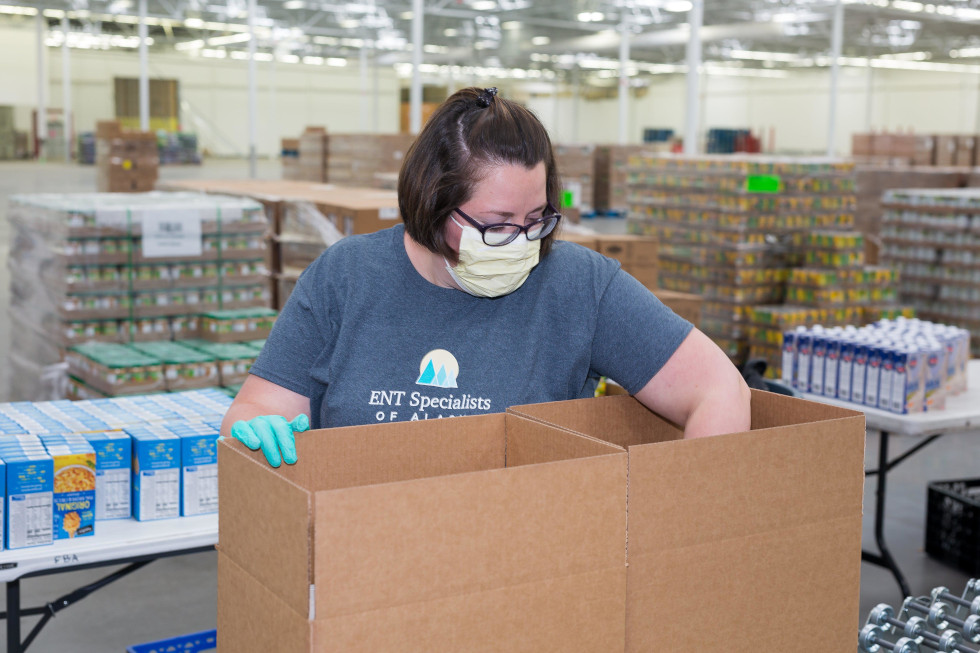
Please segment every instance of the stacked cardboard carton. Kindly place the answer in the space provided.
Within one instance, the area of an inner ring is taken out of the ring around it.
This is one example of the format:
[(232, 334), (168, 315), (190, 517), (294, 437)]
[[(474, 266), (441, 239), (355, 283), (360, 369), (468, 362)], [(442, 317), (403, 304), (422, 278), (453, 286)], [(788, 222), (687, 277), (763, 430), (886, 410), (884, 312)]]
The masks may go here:
[(324, 127), (308, 127), (298, 140), (282, 139), (283, 179), (316, 182), (359, 187), (380, 188), (387, 183), (391, 176), (399, 172), (403, 160), (414, 139), (410, 134), (376, 134), (366, 133), (328, 134)]
[(0, 160), (11, 160), (16, 158), (16, 135), (14, 115), (14, 106), (0, 106)]
[(159, 156), (156, 134), (149, 132), (124, 132), (117, 121), (97, 122), (96, 137), (96, 155), (97, 191), (102, 192), (146, 192), (153, 189), (158, 178)]
[(303, 182), (255, 180), (238, 181), (185, 180), (165, 183), (162, 187), (171, 190), (191, 190), (247, 197), (262, 203), (273, 229), (273, 237), (270, 243), (270, 269), (275, 283), (272, 307), (281, 309), (301, 271), (325, 249), (344, 236), (374, 232), (394, 225), (400, 220), (396, 192), (371, 188), (349, 187)]
[(377, 175), (387, 176), (399, 172), (403, 160), (414, 139), (411, 134), (330, 134), (327, 139), (328, 155), (325, 181), (336, 185), (363, 187), (380, 187), (381, 179)]
[(741, 644), (732, 650), (774, 650), (812, 627), (813, 614), (822, 614), (821, 649), (840, 652), (852, 647), (858, 623), (865, 422), (861, 413), (757, 391), (752, 396), (751, 431), (693, 440), (627, 395), (511, 407), (507, 413), (318, 430), (297, 439), (298, 463), (276, 469), (232, 438), (219, 441), (218, 629), (220, 650), (307, 652), (537, 651), (709, 651), (728, 633)]
[(555, 144), (554, 149), (556, 163), (562, 180), (563, 192), (560, 210), (577, 222), (584, 215), (592, 215), (595, 210), (594, 195), (595, 153), (596, 145), (586, 144)]
[(299, 139), (298, 158), (299, 171), (297, 179), (304, 181), (321, 182), (326, 181), (328, 152), (327, 147), (327, 136), (325, 127), (307, 127)]
[(972, 134), (937, 134), (923, 135), (917, 134), (880, 132), (882, 133), (856, 133), (852, 135), (852, 154), (856, 161), (861, 163), (882, 164), (904, 166), (952, 166), (971, 167), (977, 164), (977, 136)]
[(213, 310), (271, 305), (268, 272), (267, 223), (260, 204), (246, 199), (185, 193), (25, 195), (11, 197), (8, 215), (13, 236), (9, 258), (11, 270), (12, 370), (19, 380), (10, 386), (30, 399), (37, 399), (37, 381), (48, 366), (57, 366), (69, 346), (92, 341), (127, 342), (196, 337), (200, 313)]
[(883, 165), (857, 165), (856, 171), (857, 209), (855, 227), (866, 235), (866, 260), (872, 264), (877, 263), (882, 214), (881, 200), (883, 192), (889, 189), (922, 188), (956, 188), (968, 185), (968, 170), (945, 167), (899, 167)]
[(914, 307), (919, 316), (927, 320), (959, 326), (971, 330), (974, 356), (980, 354), (980, 216), (980, 189), (965, 188), (948, 190), (920, 189), (885, 191), (882, 202), (885, 209), (882, 233), (882, 260), (901, 269), (900, 298)]
[(850, 228), (855, 208), (853, 164), (839, 160), (735, 156), (686, 157), (640, 153), (631, 156), (629, 171), (630, 206), (629, 231), (655, 235), (660, 241), (659, 284), (667, 289), (699, 295), (705, 299), (700, 327), (739, 365), (748, 353), (748, 312), (753, 305), (782, 303), (791, 268), (804, 262), (801, 235), (819, 229)]
[(281, 149), (280, 154), (283, 167), (283, 180), (300, 180), (301, 176), (301, 169), (299, 155), (300, 139), (284, 138), (281, 142)]
[(639, 152), (652, 151), (652, 145), (599, 145), (595, 147), (594, 190), (594, 202), (597, 212), (605, 214), (612, 213), (625, 215), (629, 208), (628, 193), (628, 177), (629, 157)]

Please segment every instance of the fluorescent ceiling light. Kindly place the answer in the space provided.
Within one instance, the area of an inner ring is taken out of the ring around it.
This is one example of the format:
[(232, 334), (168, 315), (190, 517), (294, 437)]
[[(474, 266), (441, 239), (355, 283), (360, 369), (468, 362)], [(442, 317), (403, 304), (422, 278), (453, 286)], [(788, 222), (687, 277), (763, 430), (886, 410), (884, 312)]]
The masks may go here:
[(330, 57), (325, 60), (326, 65), (336, 67), (343, 67), (347, 66), (347, 59), (334, 57)]
[(605, 17), (603, 13), (599, 12), (582, 12), (576, 15), (579, 22), (598, 22), (603, 21)]
[(174, 46), (175, 49), (179, 51), (199, 49), (205, 47), (205, 41), (201, 39), (176, 43)]
[(891, 7), (897, 10), (916, 13), (917, 12), (921, 12), (925, 10), (925, 5), (921, 3), (908, 0), (892, 0)]
[(538, 46), (542, 45), (546, 45), (550, 43), (551, 39), (546, 36), (536, 36), (531, 38), (531, 43)]
[(324, 65), (324, 58), (316, 56), (303, 56), (302, 59), (302, 63), (309, 65)]
[(883, 58), (900, 60), (923, 61), (931, 58), (931, 53), (922, 51), (918, 51), (916, 52), (910, 52), (880, 55)]
[(293, 10), (300, 9), (304, 8), (305, 4), (302, 0), (287, 0), (283, 4), (283, 9)]
[(230, 53), (230, 58), (237, 60), (249, 60), (249, 55), (247, 51), (235, 50)]
[(61, 10), (49, 9), (45, 9), (43, 12), (43, 16), (50, 18), (60, 19), (65, 17), (65, 12)]
[(247, 33), (241, 33), (229, 35), (209, 38), (206, 43), (211, 46), (220, 46), (241, 43), (249, 41), (251, 37), (251, 35)]
[(967, 48), (955, 49), (949, 52), (950, 57), (957, 58), (971, 58), (980, 57), (980, 47), (971, 47)]
[(314, 36), (312, 40), (314, 43), (322, 45), (336, 45), (339, 43), (339, 39), (335, 37), (325, 36)]
[(0, 13), (4, 14), (15, 15), (33, 16), (37, 15), (38, 10), (36, 8), (13, 5), (0, 5)]
[(201, 55), (205, 57), (223, 59), (227, 57), (227, 53), (225, 50), (211, 49), (201, 49)]
[(446, 28), (443, 33), (444, 33), (444, 36), (449, 37), (454, 37), (458, 35), (458, 30), (454, 28)]
[(204, 23), (203, 19), (190, 17), (185, 19), (184, 22), (185, 27), (196, 29), (202, 27)]
[(288, 63), (293, 63), (297, 64), (300, 63), (300, 57), (296, 55), (292, 54), (282, 54), (276, 56), (276, 59), (281, 62)]
[(514, 30), (519, 29), (522, 25), (520, 21), (506, 21), (501, 24), (501, 28), (507, 30)]
[(670, 0), (663, 5), (663, 9), (669, 12), (680, 13), (691, 11), (693, 4), (690, 0)]
[(432, 44), (427, 44), (423, 46), (423, 52), (431, 54), (440, 54), (448, 52), (448, 47)]
[(470, 4), (473, 9), (479, 11), (491, 11), (498, 8), (497, 2), (494, 0), (476, 0)]
[(735, 59), (763, 61), (768, 61), (791, 62), (797, 61), (801, 58), (797, 54), (791, 53), (738, 50), (732, 50), (729, 55)]
[(406, 11), (399, 14), (399, 18), (403, 20), (412, 20), (414, 17), (414, 13), (411, 11)]
[(357, 19), (344, 19), (338, 22), (341, 28), (348, 29), (354, 29), (360, 26), (361, 22)]

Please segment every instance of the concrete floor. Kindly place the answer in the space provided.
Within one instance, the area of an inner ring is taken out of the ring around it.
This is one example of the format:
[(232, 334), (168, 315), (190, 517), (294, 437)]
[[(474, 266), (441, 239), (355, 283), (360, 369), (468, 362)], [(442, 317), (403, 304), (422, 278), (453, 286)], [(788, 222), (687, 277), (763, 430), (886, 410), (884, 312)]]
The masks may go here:
[[(28, 649), (36, 652), (101, 653), (122, 652), (132, 644), (213, 628), (216, 621), (216, 554), (212, 552), (158, 560), (57, 614)], [(980, 432), (945, 436), (899, 465), (889, 477), (886, 537), (915, 594), (923, 594), (939, 584), (961, 593), (969, 577), (924, 555), (925, 488), (930, 480), (980, 477)], [(94, 191), (95, 185), (93, 168), (62, 164), (0, 163), (0, 362), (6, 359), (10, 331), (8, 273), (6, 264), (9, 232), (5, 217), (6, 199), (12, 193)], [(116, 569), (104, 568), (25, 579), (21, 583), (24, 606), (43, 605)], [(883, 569), (863, 563), (860, 593), (860, 623), (877, 603), (884, 602), (897, 606), (903, 598), (891, 575)], [(246, 178), (249, 172), (244, 161), (209, 161), (200, 167), (163, 167), (161, 178)], [(871, 479), (866, 484), (864, 537), (866, 546), (873, 542), (874, 485)], [(623, 231), (622, 221), (597, 219), (585, 222), (600, 232), (615, 233)], [(877, 466), (877, 436), (868, 434), (866, 464), (870, 468)], [(278, 178), (279, 168), (277, 161), (260, 162), (258, 173), (262, 178)], [(819, 625), (812, 634), (802, 634), (794, 648), (819, 651), (819, 645), (806, 643), (819, 634)], [(900, 452), (916, 443), (913, 438), (893, 437), (891, 451)], [(21, 628), (26, 637), (36, 619), (29, 618)], [(0, 401), (7, 399), (7, 385), (0, 385)], [(820, 623), (821, 614), (813, 614), (815, 626)]]

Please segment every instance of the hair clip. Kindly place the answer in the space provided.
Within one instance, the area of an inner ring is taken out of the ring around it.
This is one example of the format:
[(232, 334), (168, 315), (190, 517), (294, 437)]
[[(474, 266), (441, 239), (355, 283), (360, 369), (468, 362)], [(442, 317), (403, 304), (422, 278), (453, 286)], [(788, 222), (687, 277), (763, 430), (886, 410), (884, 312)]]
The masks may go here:
[(498, 90), (495, 86), (490, 88), (485, 88), (483, 92), (477, 97), (477, 103), (480, 107), (485, 108), (489, 107), (492, 102), (494, 97), (498, 94)]

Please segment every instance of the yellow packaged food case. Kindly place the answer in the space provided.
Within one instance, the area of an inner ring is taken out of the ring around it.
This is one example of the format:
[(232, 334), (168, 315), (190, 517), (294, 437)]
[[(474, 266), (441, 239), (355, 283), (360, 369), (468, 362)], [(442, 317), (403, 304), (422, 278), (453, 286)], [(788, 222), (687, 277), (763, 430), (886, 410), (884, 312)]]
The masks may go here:
[(95, 529), (96, 501), (96, 454), (91, 445), (82, 436), (52, 436), (42, 435), (41, 439), (53, 461), (53, 540), (68, 539), (94, 535)]

